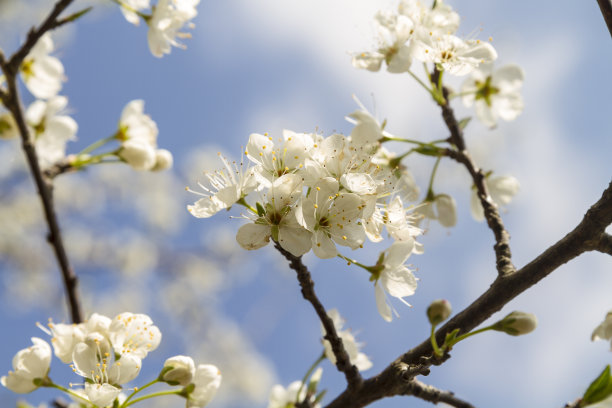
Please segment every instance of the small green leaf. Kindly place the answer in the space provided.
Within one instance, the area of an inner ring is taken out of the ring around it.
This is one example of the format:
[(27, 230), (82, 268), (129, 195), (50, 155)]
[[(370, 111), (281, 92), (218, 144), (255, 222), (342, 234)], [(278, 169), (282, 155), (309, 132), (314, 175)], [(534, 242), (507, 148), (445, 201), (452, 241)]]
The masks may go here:
[(601, 374), (593, 381), (585, 392), (582, 400), (581, 407), (599, 402), (605, 399), (612, 394), (612, 378), (610, 372), (610, 365), (607, 365)]
[(468, 117), (461, 119), (458, 124), (459, 128), (463, 130), (464, 129), (466, 128), (470, 121), (471, 121), (472, 117)]
[(265, 210), (262, 205), (258, 202), (257, 201), (256, 206), (257, 212), (260, 217), (263, 217), (265, 214)]
[(93, 6), (91, 6), (72, 14), (65, 18), (61, 20), (63, 22), (61, 23), (66, 23), (75, 21), (87, 13), (92, 10)]

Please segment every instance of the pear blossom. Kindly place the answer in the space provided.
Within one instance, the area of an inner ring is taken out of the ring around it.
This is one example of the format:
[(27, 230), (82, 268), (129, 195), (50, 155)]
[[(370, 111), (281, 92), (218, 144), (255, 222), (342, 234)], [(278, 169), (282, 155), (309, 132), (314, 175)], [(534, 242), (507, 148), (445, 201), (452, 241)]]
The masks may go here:
[(284, 174), (272, 183), (267, 194), (267, 199), (262, 213), (255, 217), (254, 222), (242, 226), (237, 233), (236, 240), (244, 249), (253, 250), (260, 248), (268, 244), (271, 238), (278, 243), (286, 250), (296, 256), (300, 256), (309, 251), (311, 247), (311, 233), (298, 224), (295, 207), (297, 202), (301, 197), (302, 189), (302, 178), (295, 174)]
[(376, 72), (380, 70), (383, 60), (387, 65), (387, 70), (392, 73), (400, 73), (408, 71), (410, 67), (413, 55), (413, 48), (410, 40), (414, 31), (414, 24), (412, 20), (406, 16), (379, 11), (375, 18), (378, 25), (380, 41), (380, 45), (376, 51), (358, 53), (353, 56), (352, 63), (354, 67)]
[(159, 171), (166, 170), (171, 168), (173, 164), (173, 157), (171, 152), (166, 149), (157, 149), (155, 152), (155, 164), (151, 170), (154, 171)]
[[(417, 286), (417, 280), (410, 269), (404, 265), (406, 261), (414, 251), (415, 245), (414, 241), (397, 241), (392, 244), (388, 250), (383, 253), (382, 260), (379, 264), (383, 269), (374, 277), (375, 283), (375, 291), (377, 307), (380, 315), (385, 320), (390, 322), (392, 319), (392, 309), (387, 300), (386, 293), (401, 300), (405, 305), (411, 306), (402, 298), (414, 294)], [(397, 316), (397, 311), (393, 310)]]
[(138, 26), (140, 22), (140, 16), (137, 14), (149, 8), (150, 8), (150, 0), (120, 0), (120, 9), (127, 21), (134, 25)]
[(258, 185), (255, 175), (257, 171), (257, 167), (244, 166), (242, 162), (238, 166), (235, 161), (231, 163), (219, 153), (218, 154), (226, 169), (216, 171), (212, 173), (205, 172), (204, 174), (208, 181), (209, 187), (201, 183), (197, 183), (205, 192), (199, 192), (189, 189), (187, 190), (204, 197), (192, 205), (187, 206), (188, 211), (194, 216), (198, 218), (208, 218), (220, 211), (229, 208), (248, 194), (256, 189)]
[(373, 242), (380, 242), (382, 238), (381, 234), (383, 227), (386, 227), (389, 236), (398, 241), (413, 241), (415, 237), (421, 234), (422, 230), (415, 225), (418, 219), (417, 215), (408, 215), (406, 209), (400, 196), (394, 196), (389, 203), (381, 207), (376, 207), (371, 217), (365, 221), (365, 228), (367, 236)]
[[(342, 330), (344, 322), (337, 309), (330, 309), (327, 314), (332, 319), (338, 335), (342, 340), (343, 345), (348, 354), (351, 364), (355, 365), (359, 371), (364, 371), (372, 367), (372, 363), (366, 355), (360, 351), (361, 345), (357, 343), (352, 333), (348, 330)], [(331, 343), (327, 340), (323, 339), (323, 344), (325, 351), (325, 356), (329, 359), (332, 364), (336, 364), (336, 358), (331, 346)], [(323, 327), (322, 328), (323, 335), (325, 333)]]
[(94, 332), (87, 335), (84, 341), (77, 344), (73, 352), (73, 370), (79, 375), (87, 379), (84, 391), (89, 400), (97, 406), (109, 406), (122, 390), (118, 386), (126, 383), (137, 377), (140, 371), (142, 363), (141, 358), (134, 354), (126, 353), (120, 355), (118, 359), (112, 361), (113, 351), (119, 352), (113, 349), (108, 339), (100, 333)]
[(453, 197), (447, 194), (440, 194), (433, 196), (433, 199), (427, 199), (417, 207), (415, 211), (423, 217), (429, 219), (436, 220), (443, 226), (449, 228), (455, 226), (457, 221), (456, 203)]
[[(608, 341), (612, 340), (612, 311), (609, 311), (606, 316), (603, 322), (597, 326), (593, 332), (591, 337), (592, 341), (599, 340), (608, 340)], [(611, 351), (612, 349), (612, 342), (611, 344)]]
[(275, 145), (273, 138), (265, 134), (263, 135), (254, 133), (250, 135), (245, 153), (250, 160), (258, 165), (257, 167), (262, 177), (260, 181), (266, 185), (285, 174), (291, 173), (295, 173), (302, 168), (306, 158), (310, 157), (310, 152), (314, 147), (315, 143), (314, 138), (311, 134), (298, 133), (285, 129), (279, 145)]
[(320, 367), (311, 375), (309, 384), (304, 384), (300, 381), (294, 381), (286, 388), (278, 384), (273, 386), (269, 395), (269, 403), (267, 408), (295, 408), (296, 402), (299, 403), (304, 402), (307, 397), (310, 407), (317, 408), (321, 407), (319, 403), (315, 403), (316, 397), (315, 395), (309, 395), (308, 392), (312, 385), (315, 390), (319, 382), (322, 375), (322, 370)]
[[(520, 185), (517, 179), (511, 176), (489, 177), (485, 177), (485, 183), (491, 199), (494, 204), (503, 206), (509, 204), (513, 197), (513, 196), (517, 194), (520, 188)], [(484, 210), (481, 203), (475, 188), (473, 188), (472, 191), (470, 207), (472, 216), (476, 221), (480, 221), (484, 220)]]
[(187, 48), (175, 39), (178, 37), (183, 39), (190, 35), (179, 31), (186, 25), (190, 26), (194, 25), (188, 22), (197, 15), (196, 7), (200, 0), (159, 0), (156, 6), (154, 7), (152, 16), (147, 22), (149, 26), (148, 37), (148, 42), (151, 53), (157, 57), (161, 57), (165, 54), (169, 54), (171, 50), (171, 46), (182, 48)]
[(42, 168), (47, 168), (66, 157), (66, 143), (70, 140), (74, 140), (78, 127), (77, 123), (71, 117), (59, 114), (67, 106), (68, 102), (67, 98), (63, 96), (56, 96), (46, 101), (38, 100), (32, 103), (27, 109), (25, 115), (26, 122), (30, 128), (30, 131), (33, 137), (38, 159)]
[(199, 364), (195, 370), (192, 382), (195, 386), (193, 390), (188, 396), (186, 407), (188, 408), (195, 407), (204, 407), (211, 401), (220, 386), (222, 378), (221, 373), (217, 367), (213, 365), (209, 365)]
[(186, 386), (190, 384), (195, 373), (195, 365), (192, 358), (185, 356), (179, 355), (167, 359), (164, 364), (160, 378), (161, 380), (170, 384), (171, 385), (179, 385)]
[(50, 367), (51, 355), (51, 348), (48, 343), (39, 338), (33, 337), (31, 340), (33, 345), (28, 348), (20, 350), (14, 357), (12, 363), (14, 371), (9, 371), (8, 375), (0, 377), (0, 383), (7, 388), (16, 393), (29, 393), (40, 387), (33, 382), (37, 379), (44, 379), (47, 375)]
[(335, 257), (338, 253), (335, 244), (346, 246), (355, 249), (363, 244), (365, 237), (365, 231), (360, 221), (364, 206), (362, 200), (357, 194), (339, 192), (339, 183), (335, 179), (328, 177), (318, 182), (311, 191), (309, 196), (302, 200), (297, 214), (299, 223), (305, 228), (312, 233), (312, 247), (314, 254), (323, 259)]
[(415, 25), (415, 30), (419, 36), (430, 33), (438, 35), (443, 34), (454, 34), (458, 28), (460, 22), (460, 18), (458, 14), (452, 10), (452, 8), (441, 0), (437, 0), (433, 8), (428, 4), (423, 3), (419, 0), (402, 0), (399, 5), (398, 9), (399, 13), (408, 17), (412, 20)]
[(155, 350), (158, 346), (161, 340), (161, 333), (157, 327), (153, 323), (150, 317), (144, 314), (133, 314), (128, 312), (124, 312), (115, 317), (109, 327), (109, 338), (115, 353), (119, 353), (122, 357), (127, 354), (131, 354), (142, 359), (151, 351)]
[(522, 112), (524, 104), (520, 91), (524, 77), (522, 69), (516, 65), (508, 65), (493, 71), (493, 64), (483, 64), (473, 71), (470, 76), (463, 84), (461, 90), (463, 103), (468, 107), (475, 105), (476, 117), (487, 126), (496, 127), (498, 117), (508, 121), (514, 120)]
[(477, 40), (464, 40), (453, 35), (436, 35), (432, 34), (420, 39), (419, 44), (416, 48), (415, 57), (424, 62), (431, 62), (437, 64), (440, 69), (453, 75), (461, 76), (469, 74), (481, 64), (492, 62), (497, 58), (497, 53), (491, 44)]
[(160, 170), (163, 166), (157, 167), (158, 159), (166, 162), (165, 166), (172, 161), (170, 152), (160, 153), (166, 157), (158, 157), (157, 141), (158, 131), (156, 123), (152, 120), (150, 116), (144, 113), (144, 100), (133, 100), (126, 105), (123, 109), (119, 123), (119, 129), (116, 136), (122, 143), (119, 155), (126, 163), (136, 170)]
[(56, 96), (61, 89), (64, 78), (64, 67), (59, 59), (49, 55), (54, 49), (54, 45), (50, 33), (45, 33), (37, 42), (25, 58), (20, 68), (23, 80), (27, 88), (36, 98), (42, 99), (46, 99)]

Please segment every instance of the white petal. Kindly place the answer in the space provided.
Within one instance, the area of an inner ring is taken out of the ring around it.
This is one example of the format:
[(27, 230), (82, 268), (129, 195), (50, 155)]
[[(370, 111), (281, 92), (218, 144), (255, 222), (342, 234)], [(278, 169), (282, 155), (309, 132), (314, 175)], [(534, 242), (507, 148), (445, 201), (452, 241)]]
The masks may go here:
[(255, 250), (261, 248), (269, 243), (271, 231), (270, 230), (270, 226), (251, 223), (244, 225), (238, 230), (236, 238), (237, 241), (242, 248), (249, 250)]
[(385, 321), (390, 322), (392, 321), (392, 314), (391, 309), (387, 302), (385, 293), (383, 289), (379, 283), (375, 283), (375, 294), (378, 311), (381, 316)]
[(119, 394), (121, 390), (107, 383), (101, 384), (95, 384), (85, 383), (85, 392), (90, 401), (95, 405), (102, 407), (106, 407), (112, 404), (112, 403)]

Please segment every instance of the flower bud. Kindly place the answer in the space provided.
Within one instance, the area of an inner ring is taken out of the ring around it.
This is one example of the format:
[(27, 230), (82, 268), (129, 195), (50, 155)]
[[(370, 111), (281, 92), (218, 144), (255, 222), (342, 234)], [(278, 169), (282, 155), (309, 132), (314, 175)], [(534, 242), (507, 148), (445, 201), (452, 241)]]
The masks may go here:
[(144, 141), (139, 139), (130, 139), (123, 143), (119, 155), (121, 158), (135, 170), (150, 170), (156, 165), (156, 155), (155, 150), (151, 145)]
[(191, 383), (195, 370), (195, 365), (193, 359), (187, 356), (178, 355), (167, 359), (164, 364), (163, 368), (160, 375), (160, 381), (166, 382), (170, 385), (178, 385), (185, 386)]
[(154, 166), (150, 171), (160, 171), (168, 169), (172, 167), (173, 163), (173, 157), (170, 151), (163, 149), (158, 149), (155, 151), (156, 157), (156, 162)]
[(0, 115), (0, 139), (7, 139), (16, 138), (18, 135), (18, 131), (17, 126), (13, 117), (10, 113), (6, 112)]
[(427, 314), (429, 321), (432, 325), (436, 325), (446, 320), (450, 315), (452, 311), (450, 303), (447, 300), (441, 299), (432, 302), (427, 310)]
[(537, 325), (537, 318), (534, 314), (517, 311), (513, 311), (503, 319), (492, 326), (493, 330), (502, 331), (508, 334), (515, 336), (521, 335), (529, 333), (535, 329)]

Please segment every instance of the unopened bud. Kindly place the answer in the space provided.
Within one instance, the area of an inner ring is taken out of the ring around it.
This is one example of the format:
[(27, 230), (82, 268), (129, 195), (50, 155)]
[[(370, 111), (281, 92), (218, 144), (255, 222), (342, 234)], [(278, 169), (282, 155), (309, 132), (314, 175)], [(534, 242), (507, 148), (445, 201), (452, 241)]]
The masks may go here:
[(518, 311), (513, 311), (503, 319), (492, 326), (493, 330), (502, 331), (508, 334), (515, 336), (526, 334), (531, 332), (537, 327), (537, 318), (534, 314)]
[(156, 162), (154, 166), (150, 171), (160, 171), (168, 169), (172, 167), (173, 163), (173, 157), (170, 151), (163, 149), (158, 149), (155, 151), (156, 157)]
[(159, 379), (171, 385), (178, 385), (185, 386), (191, 383), (195, 370), (195, 365), (193, 360), (187, 356), (178, 355), (167, 359), (165, 362), (161, 373)]
[(10, 113), (6, 112), (0, 115), (0, 139), (7, 139), (16, 138), (18, 135), (18, 131), (17, 126), (13, 117)]
[(139, 139), (130, 139), (123, 143), (119, 155), (123, 160), (135, 170), (150, 170), (156, 165), (156, 155), (155, 150), (151, 145), (144, 141)]
[(427, 314), (429, 321), (432, 325), (436, 325), (446, 320), (450, 315), (452, 311), (450, 303), (444, 299), (440, 299), (432, 302), (427, 310)]

